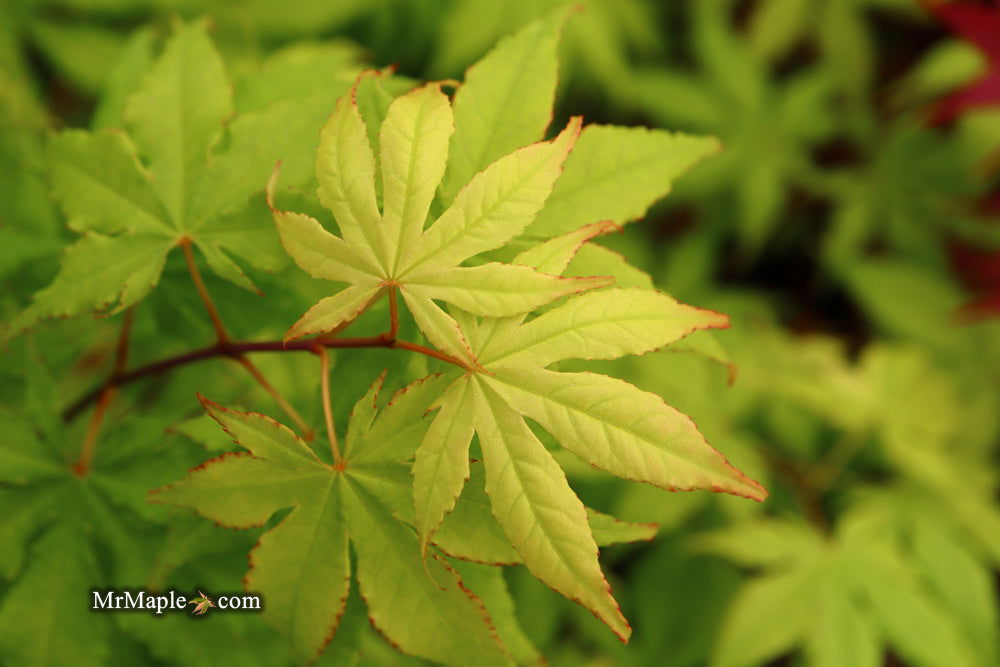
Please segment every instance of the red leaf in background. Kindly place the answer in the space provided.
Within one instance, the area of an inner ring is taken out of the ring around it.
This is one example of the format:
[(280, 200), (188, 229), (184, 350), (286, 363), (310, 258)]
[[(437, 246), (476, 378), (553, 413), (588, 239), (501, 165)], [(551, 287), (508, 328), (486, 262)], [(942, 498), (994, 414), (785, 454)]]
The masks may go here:
[(1000, 0), (989, 6), (977, 3), (961, 2), (942, 3), (935, 0), (926, 0), (923, 5), (957, 36), (973, 45), (984, 54), (987, 61), (987, 72), (976, 81), (953, 93), (941, 102), (935, 114), (934, 121), (938, 123), (948, 122), (970, 109), (985, 106), (1000, 105)]
[[(966, 287), (974, 296), (973, 300), (963, 306), (961, 312), (963, 318), (973, 320), (1000, 315), (1000, 250), (983, 250), (967, 244), (957, 242), (951, 244), (950, 251), (951, 263), (955, 273)], [(1000, 192), (984, 203), (981, 208), (984, 213), (993, 216), (984, 220), (984, 224), (1000, 224)]]

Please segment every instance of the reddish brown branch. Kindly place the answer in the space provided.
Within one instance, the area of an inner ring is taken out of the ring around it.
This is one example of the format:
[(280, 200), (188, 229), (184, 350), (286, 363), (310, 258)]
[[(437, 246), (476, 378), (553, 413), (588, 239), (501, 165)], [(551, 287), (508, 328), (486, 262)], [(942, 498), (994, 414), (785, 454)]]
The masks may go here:
[(318, 345), (327, 348), (400, 348), (427, 355), (463, 368), (468, 368), (462, 361), (433, 349), (405, 341), (392, 340), (386, 333), (377, 336), (356, 338), (308, 339), (287, 342), (279, 341), (219, 342), (211, 346), (160, 360), (127, 372), (114, 375), (103, 385), (83, 396), (67, 408), (63, 414), (64, 420), (69, 421), (79, 414), (86, 406), (98, 399), (105, 387), (112, 386), (118, 387), (143, 378), (169, 371), (177, 367), (217, 357), (230, 357), (237, 358), (247, 353), (262, 352), (310, 352)]
[[(188, 271), (215, 330), (218, 345), (224, 347), (228, 345), (230, 339), (227, 330), (203, 280), (194, 258), (190, 238), (184, 238), (179, 243), (183, 251)], [(248, 371), (255, 380), (275, 401), (296, 425), (305, 439), (311, 441), (313, 435), (312, 431), (294, 408), (274, 386), (270, 383), (259, 369), (245, 356), (236, 353), (230, 355)]]

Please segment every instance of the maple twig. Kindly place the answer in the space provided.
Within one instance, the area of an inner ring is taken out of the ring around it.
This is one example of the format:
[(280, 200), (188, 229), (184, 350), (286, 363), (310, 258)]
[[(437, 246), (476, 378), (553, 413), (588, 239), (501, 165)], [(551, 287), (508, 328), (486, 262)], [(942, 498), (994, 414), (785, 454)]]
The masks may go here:
[(256, 365), (245, 356), (241, 355), (235, 358), (254, 378), (296, 425), (306, 441), (312, 441), (314, 434), (300, 415), (286, 398), (270, 383)]
[(326, 427), (327, 432), (335, 467), (342, 467), (343, 463), (334, 426), (330, 396), (329, 379), (329, 357), (326, 346), (319, 344), (313, 350), (319, 355), (321, 364), (321, 383), (323, 410)]
[(206, 287), (198, 269), (194, 258), (190, 239), (186, 237), (179, 242), (183, 252), (189, 273), (210, 318), (214, 328), (219, 342), (225, 342), (229, 340), (227, 332), (216, 307)]
[[(78, 476), (85, 476), (89, 471), (93, 458), (98, 437), (104, 416), (114, 396), (116, 386), (108, 382), (102, 387), (94, 412), (88, 425), (78, 460), (72, 466), (73, 472)], [(125, 313), (122, 325), (117, 342), (115, 360), (111, 376), (114, 377), (123, 373), (127, 364), (129, 339), (135, 312), (130, 308)]]
[[(180, 241), (189, 273), (213, 325), (219, 345), (225, 345), (229, 340), (228, 333), (216, 307), (204, 283), (194, 258), (190, 238), (185, 238)], [(243, 355), (233, 355), (235, 360), (245, 368), (265, 391), (269, 394), (296, 425), (307, 441), (311, 441), (313, 436), (312, 431), (294, 408), (266, 378), (254, 364)]]
[(123, 372), (112, 377), (104, 384), (81, 397), (63, 412), (63, 419), (69, 421), (88, 405), (98, 399), (105, 386), (121, 386), (146, 377), (169, 371), (177, 367), (221, 356), (236, 357), (255, 352), (313, 352), (318, 345), (327, 348), (400, 348), (426, 355), (466, 369), (468, 365), (456, 358), (433, 349), (405, 341), (393, 340), (384, 333), (376, 336), (355, 338), (310, 339), (285, 342), (278, 341), (220, 342), (213, 345), (156, 361), (128, 372)]

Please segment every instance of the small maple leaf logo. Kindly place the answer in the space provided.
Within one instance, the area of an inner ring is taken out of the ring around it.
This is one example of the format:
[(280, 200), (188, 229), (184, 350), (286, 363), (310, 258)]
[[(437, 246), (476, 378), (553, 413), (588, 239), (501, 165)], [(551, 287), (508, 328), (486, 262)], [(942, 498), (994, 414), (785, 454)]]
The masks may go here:
[(199, 597), (195, 598), (188, 602), (188, 604), (195, 604), (196, 606), (192, 613), (195, 615), (202, 615), (211, 607), (216, 607), (213, 601), (205, 594), (199, 590)]

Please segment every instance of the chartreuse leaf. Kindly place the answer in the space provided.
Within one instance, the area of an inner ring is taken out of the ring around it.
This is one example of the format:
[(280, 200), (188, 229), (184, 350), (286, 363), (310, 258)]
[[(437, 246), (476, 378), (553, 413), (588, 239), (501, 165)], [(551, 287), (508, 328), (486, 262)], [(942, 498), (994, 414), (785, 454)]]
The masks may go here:
[[(596, 560), (596, 545), (583, 506), (566, 483), (562, 470), (524, 421), (526, 415), (595, 467), (671, 490), (712, 489), (761, 500), (767, 495), (761, 486), (729, 465), (720, 454), (708, 446), (692, 422), (658, 398), (619, 380), (595, 374), (566, 373), (544, 370), (544, 366), (568, 358), (612, 359), (628, 354), (641, 354), (670, 344), (695, 330), (727, 325), (727, 318), (717, 313), (688, 307), (654, 291), (634, 288), (603, 290), (577, 296), (526, 323), (522, 316), (480, 321), (466, 313), (457, 318), (483, 367), (456, 379), (447, 392), (435, 420), (414, 459), (414, 500), (421, 513), (417, 525), (424, 543), (433, 542), (441, 517), (456, 507), (456, 519), (438, 541), (447, 552), (483, 562), (512, 562), (512, 554), (480, 518), (486, 503), (465, 485), (470, 501), (456, 503), (468, 474), (468, 454), (473, 434), (478, 435), (486, 472), (485, 486), (492, 512), (518, 557), (534, 575), (563, 594), (582, 603), (624, 639), (630, 632), (610, 594)], [(544, 252), (519, 255), (559, 270), (569, 262), (590, 230), (554, 239)], [(455, 412), (469, 413), (473, 428), (454, 424), (453, 403), (474, 396), (471, 411), (463, 406)], [(463, 539), (465, 531), (475, 539)]]
[(466, 72), (466, 79), (455, 95), (455, 132), (449, 153), (448, 171), (442, 186), (443, 199), (449, 203), (468, 181), (494, 161), (514, 150), (542, 139), (551, 119), (558, 74), (558, 41), (569, 12), (562, 8), (537, 21), (530, 23), (514, 35), (499, 42), (495, 48)]
[(379, 413), (375, 405), (383, 378), (379, 378), (354, 408), (348, 430), (345, 460), (334, 466), (320, 460), (306, 444), (285, 427), (261, 415), (232, 411), (202, 399), (207, 410), (246, 452), (220, 456), (191, 471), (186, 479), (153, 492), (153, 500), (188, 507), (225, 526), (244, 527), (262, 524), (285, 507), (292, 510), (278, 525), (264, 534), (250, 555), (251, 568), (246, 579), (249, 590), (260, 590), (267, 600), (263, 618), (286, 636), (301, 659), (316, 658), (336, 631), (348, 595), (351, 569), (348, 543), (356, 555), (356, 576), (373, 624), (404, 652), (448, 664), (460, 664), (471, 654), (488, 664), (506, 664), (507, 658), (481, 602), (465, 588), (460, 578), (439, 556), (424, 564), (415, 533), (399, 519), (410, 514), (406, 463), (429, 424), (421, 417), (443, 386), (434, 378), (412, 384)]
[(387, 248), (386, 263), (394, 271), (398, 268), (403, 249), (418, 243), (436, 190), (444, 174), (448, 159), (447, 145), (454, 129), (452, 110), (448, 99), (441, 91), (439, 85), (429, 85), (418, 88), (399, 98), (398, 102), (390, 105), (382, 125), (379, 138), (381, 171), (383, 194), (383, 225), (393, 243)]
[(598, 549), (588, 528), (585, 508), (570, 487), (559, 465), (532, 432), (519, 414), (505, 404), (502, 397), (486, 384), (477, 382), (474, 387), (476, 403), (473, 418), (483, 451), (486, 477), (485, 487), (498, 522), (532, 574), (545, 583), (587, 607), (624, 641), (632, 632), (613, 597), (598, 563)]
[(652, 540), (657, 534), (659, 527), (654, 523), (634, 523), (620, 520), (610, 515), (587, 508), (588, 521), (595, 540), (599, 546), (606, 546), (616, 544)]
[(653, 288), (653, 280), (649, 274), (629, 264), (624, 256), (603, 246), (592, 244), (585, 244), (573, 258), (563, 275), (575, 276), (592, 275), (610, 275), (615, 278), (615, 285), (623, 288), (632, 287)]
[(429, 539), (446, 514), (454, 508), (457, 497), (454, 490), (460, 489), (469, 477), (468, 447), (474, 432), (473, 424), (467, 417), (474, 407), (476, 401), (471, 383), (454, 383), (438, 400), (444, 417), (434, 420), (416, 455), (416, 461), (413, 469), (416, 518), (416, 528), (421, 537), (421, 549), (426, 550)]
[[(717, 313), (691, 308), (655, 291), (634, 288), (605, 290), (577, 296), (526, 323), (522, 317), (482, 320), (463, 313), (458, 319), (484, 369), (457, 379), (437, 405), (443, 406), (416, 455), (413, 471), (416, 506), (422, 510), (417, 525), (424, 543), (435, 541), (448, 553), (486, 563), (523, 562), (533, 574), (563, 594), (580, 601), (624, 638), (629, 630), (611, 597), (596, 560), (594, 536), (582, 519), (587, 517), (558, 465), (522, 419), (529, 415), (563, 444), (595, 466), (629, 478), (650, 482), (671, 490), (705, 488), (761, 499), (767, 492), (733, 468), (705, 442), (690, 420), (652, 396), (616, 379), (590, 374), (569, 374), (543, 370), (544, 366), (566, 358), (615, 358), (628, 354), (641, 354), (669, 344), (698, 329), (727, 326), (727, 319)], [(567, 233), (517, 256), (516, 261), (562, 272), (589, 237), (608, 228), (604, 224)], [(478, 435), (485, 463), (487, 500), (477, 479), (462, 490), (469, 469), (467, 459), (473, 433)], [(441, 416), (456, 401), (455, 397), (478, 396), (471, 411), (463, 406), (458, 412), (471, 414), (472, 427), (454, 424), (454, 415)], [(622, 537), (649, 536), (648, 527), (620, 526)], [(609, 519), (591, 514), (591, 523), (603, 533), (610, 532)], [(513, 551), (483, 514), (489, 506)], [(454, 508), (442, 533), (435, 535), (440, 517)], [(450, 438), (430, 437), (431, 432), (449, 432)], [(616, 542), (616, 537), (603, 534), (602, 542)], [(440, 461), (447, 461), (447, 474), (441, 475)]]
[[(321, 136), (317, 162), (320, 200), (333, 214), (342, 236), (334, 236), (309, 216), (274, 209), (274, 218), (285, 248), (302, 269), (319, 278), (351, 283), (350, 288), (315, 305), (289, 332), (287, 338), (334, 330), (351, 322), (383, 288), (398, 289), (422, 332), (436, 347), (473, 367), (475, 360), (454, 319), (434, 302), (441, 299), (478, 315), (506, 316), (524, 313), (563, 296), (606, 284), (607, 280), (594, 277), (569, 279), (539, 272), (525, 266), (494, 264), (471, 267), (458, 266), (470, 257), (499, 247), (524, 230), (541, 209), (579, 132), (580, 120), (575, 118), (556, 139), (522, 148), (500, 159), (473, 178), (435, 222), (423, 230), (432, 200), (445, 168), (453, 122), (451, 105), (437, 83), (431, 83), (398, 97), (390, 104), (380, 130), (380, 159), (377, 163), (356, 99), (357, 86), (339, 101)], [(383, 210), (379, 211), (375, 174), (378, 163), (383, 191)]]
[(630, 354), (643, 354), (654, 349), (659, 341), (675, 341), (698, 329), (728, 327), (728, 318), (718, 313), (681, 304), (665, 294), (656, 291), (631, 288), (582, 294), (518, 327), (513, 335), (494, 335), (480, 350), (481, 363), (543, 367), (563, 359), (613, 359)]
[(450, 206), (426, 232), (406, 262), (401, 275), (412, 275), (429, 270), (428, 263), (457, 263), (483, 252), (497, 248), (529, 225), (547, 200), (554, 183), (561, 173), (563, 163), (573, 147), (580, 132), (581, 119), (575, 116), (552, 142), (540, 142), (506, 155), (475, 176), (461, 191)]
[(365, 281), (348, 287), (335, 295), (321, 300), (301, 317), (285, 334), (286, 341), (312, 334), (332, 331), (356, 318), (383, 291), (383, 287), (375, 280), (365, 280)]
[[(514, 264), (521, 264), (535, 268), (544, 273), (559, 275), (565, 271), (572, 260), (586, 247), (595, 247), (584, 245), (590, 240), (599, 236), (621, 228), (611, 221), (601, 221), (582, 226), (558, 236), (533, 245), (516, 256), (514, 260)], [(595, 272), (591, 275), (603, 274), (605, 272)]]
[(365, 125), (356, 104), (356, 83), (349, 94), (339, 98), (333, 113), (322, 131), (316, 165), (316, 177), (319, 182), (318, 195), (322, 204), (332, 212), (343, 237), (364, 259), (374, 264), (380, 272), (384, 272), (387, 244), (375, 193), (375, 158), (368, 139)]
[(516, 410), (538, 422), (568, 449), (594, 466), (625, 478), (647, 482), (674, 492), (705, 488), (763, 501), (767, 494), (760, 485), (731, 466), (722, 455), (710, 447), (689, 418), (667, 405), (657, 395), (644, 392), (621, 380), (591, 373), (562, 373), (546, 370), (513, 369), (496, 367), (495, 375), (483, 381), (496, 388)]

